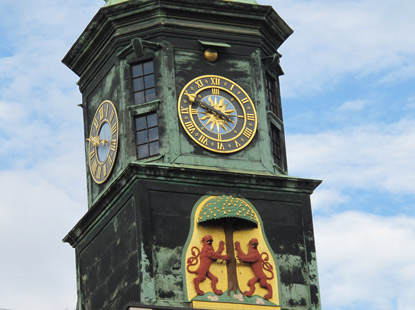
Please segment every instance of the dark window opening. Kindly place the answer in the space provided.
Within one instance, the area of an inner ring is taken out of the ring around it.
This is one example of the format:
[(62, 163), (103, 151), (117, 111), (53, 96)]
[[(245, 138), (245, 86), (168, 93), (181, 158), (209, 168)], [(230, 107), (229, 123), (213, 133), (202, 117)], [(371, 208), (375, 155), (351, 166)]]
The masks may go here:
[(156, 100), (154, 68), (153, 60), (133, 65), (132, 68), (133, 93), (134, 99), (134, 104), (140, 104), (151, 101)]
[(278, 99), (276, 87), (276, 83), (275, 79), (270, 76), (269, 74), (266, 74), (266, 92), (268, 105), (268, 109), (281, 119), (282, 119), (282, 113), (280, 105)]
[(135, 120), (136, 132), (137, 154), (138, 159), (141, 159), (160, 154), (159, 130), (158, 129), (158, 121), (157, 112), (152, 113), (136, 117)]
[(272, 156), (275, 164), (276, 163), (280, 168), (284, 168), (282, 166), (283, 163), (282, 152), (281, 131), (275, 126), (271, 124), (271, 129), (270, 127), (271, 135), (271, 140)]

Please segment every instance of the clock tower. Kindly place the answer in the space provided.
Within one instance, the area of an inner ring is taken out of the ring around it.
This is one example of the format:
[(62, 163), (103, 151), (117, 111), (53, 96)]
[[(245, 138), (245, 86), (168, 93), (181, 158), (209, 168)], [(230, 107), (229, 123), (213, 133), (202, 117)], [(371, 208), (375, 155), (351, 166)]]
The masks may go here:
[(78, 84), (82, 94), (85, 140), (85, 155), (88, 192), (88, 211), (63, 240), (75, 248), (77, 267), (78, 310), (167, 309), (321, 309), (310, 196), (321, 181), (288, 176), (279, 82), (282, 73), (278, 48), (293, 32), (271, 6), (260, 5), (254, 0), (107, 0), (63, 59), (64, 63), (80, 77)]

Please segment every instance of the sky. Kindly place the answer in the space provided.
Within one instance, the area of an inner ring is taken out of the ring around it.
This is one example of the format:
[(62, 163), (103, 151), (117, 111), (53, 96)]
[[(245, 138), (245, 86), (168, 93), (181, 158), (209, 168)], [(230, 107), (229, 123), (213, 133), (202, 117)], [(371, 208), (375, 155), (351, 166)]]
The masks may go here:
[[(415, 310), (415, 34), (415, 0), (258, 0), (262, 4), (271, 5), (295, 31), (279, 50), (285, 75), (280, 77), (289, 170), (289, 175), (324, 180), (312, 196), (312, 201), (322, 306), (323, 310)], [(87, 211), (82, 111), (77, 105), (81, 102), (76, 76), (60, 61), (104, 2), (100, 0), (2, 0), (0, 10), (0, 309), (23, 310), (74, 310), (76, 306), (75, 250), (60, 241)]]

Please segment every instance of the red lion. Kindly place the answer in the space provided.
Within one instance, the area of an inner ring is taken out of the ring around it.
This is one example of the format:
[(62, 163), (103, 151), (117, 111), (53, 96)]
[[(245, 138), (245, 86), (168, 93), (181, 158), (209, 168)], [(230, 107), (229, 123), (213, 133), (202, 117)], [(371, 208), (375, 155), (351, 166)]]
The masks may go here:
[[(187, 263), (187, 272), (197, 274), (197, 277), (193, 279), (195, 289), (198, 295), (204, 295), (204, 293), (199, 287), (200, 282), (202, 282), (208, 277), (211, 281), (211, 285), (214, 293), (218, 295), (222, 295), (223, 291), (217, 289), (216, 285), (218, 282), (218, 278), (212, 274), (209, 270), (211, 263), (219, 259), (228, 260), (230, 259), (230, 254), (222, 255), (221, 254), (224, 249), (224, 242), (220, 241), (218, 250), (215, 252), (212, 245), (213, 239), (211, 235), (207, 235), (202, 238), (203, 246), (201, 251), (196, 247), (192, 247), (192, 255), (194, 256), (188, 258)], [(200, 256), (200, 264), (197, 270), (193, 271), (189, 267), (197, 265), (199, 256)]]
[[(254, 277), (248, 281), (249, 291), (245, 291), (244, 295), (251, 297), (255, 290), (255, 283), (259, 282), (260, 286), (267, 289), (268, 293), (263, 297), (268, 300), (272, 297), (272, 286), (266, 281), (273, 279), (274, 275), (272, 269), (272, 265), (268, 262), (269, 258), (267, 253), (264, 252), (260, 254), (257, 248), (258, 244), (258, 240), (256, 238), (250, 239), (248, 253), (246, 254), (242, 251), (239, 242), (235, 242), (235, 248), (237, 252), (237, 257), (240, 261), (248, 263), (251, 267), (254, 274)], [(271, 276), (269, 277), (264, 273), (263, 269), (271, 273)], [(265, 255), (264, 260), (261, 256)]]

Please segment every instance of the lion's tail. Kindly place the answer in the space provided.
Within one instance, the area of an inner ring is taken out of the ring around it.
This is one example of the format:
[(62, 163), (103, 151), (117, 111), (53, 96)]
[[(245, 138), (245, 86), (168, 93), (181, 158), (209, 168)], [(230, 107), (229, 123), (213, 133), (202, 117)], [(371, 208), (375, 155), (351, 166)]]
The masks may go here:
[(200, 252), (199, 248), (195, 247), (192, 247), (191, 252), (192, 256), (187, 259), (187, 266), (186, 268), (189, 273), (193, 273), (196, 274), (197, 272), (198, 271), (194, 271), (190, 270), (190, 267), (197, 265), (199, 261)]
[(270, 276), (267, 276), (267, 279), (270, 280), (274, 278), (273, 267), (268, 261), (269, 261), (269, 257), (267, 253), (266, 252), (262, 252), (261, 255), (262, 261), (262, 265), (263, 269), (271, 274)]

